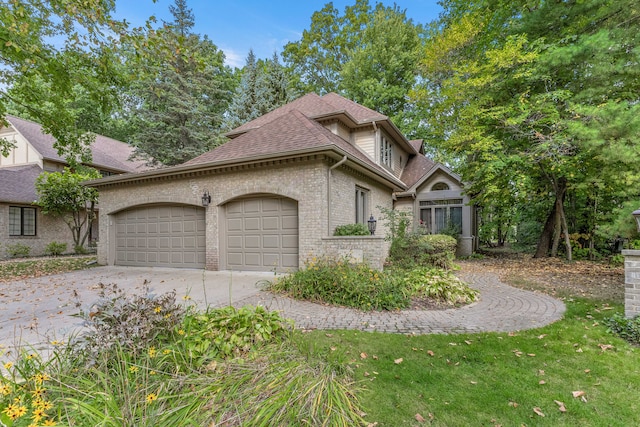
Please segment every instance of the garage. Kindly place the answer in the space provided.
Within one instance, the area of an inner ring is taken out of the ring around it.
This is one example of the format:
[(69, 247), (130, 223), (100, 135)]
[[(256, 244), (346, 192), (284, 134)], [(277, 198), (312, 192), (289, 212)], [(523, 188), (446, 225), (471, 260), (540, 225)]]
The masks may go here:
[(264, 271), (284, 271), (298, 268), (298, 209), (297, 202), (288, 198), (268, 197), (257, 197), (237, 200), (225, 204), (225, 244), (227, 268), (235, 270)]
[(205, 233), (205, 212), (203, 208), (183, 205), (157, 205), (135, 208), (118, 213), (115, 218), (116, 228), (116, 251), (115, 264), (126, 266), (151, 266), (185, 268), (204, 268), (206, 244)]

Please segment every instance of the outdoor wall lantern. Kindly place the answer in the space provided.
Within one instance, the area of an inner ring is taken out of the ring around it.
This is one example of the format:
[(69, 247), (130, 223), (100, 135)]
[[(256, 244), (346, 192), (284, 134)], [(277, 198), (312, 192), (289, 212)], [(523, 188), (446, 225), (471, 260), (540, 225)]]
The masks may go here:
[(635, 218), (638, 232), (640, 232), (640, 209), (638, 209), (633, 212), (632, 213), (633, 217)]
[(368, 228), (371, 235), (374, 235), (375, 233), (377, 222), (375, 218), (374, 218), (372, 214), (367, 222), (368, 224)]
[(203, 195), (202, 196), (201, 201), (202, 199), (202, 205), (203, 207), (207, 207), (210, 204), (211, 200), (211, 196), (207, 189), (205, 190)]

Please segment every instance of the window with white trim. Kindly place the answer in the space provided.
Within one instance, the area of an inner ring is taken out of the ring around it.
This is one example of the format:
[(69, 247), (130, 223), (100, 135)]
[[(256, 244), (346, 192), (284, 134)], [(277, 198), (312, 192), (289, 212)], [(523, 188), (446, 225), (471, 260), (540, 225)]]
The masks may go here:
[(36, 236), (36, 208), (28, 207), (23, 207), (9, 206), (9, 236)]
[(382, 134), (380, 144), (380, 163), (388, 168), (392, 168), (392, 143)]
[(358, 223), (367, 224), (368, 217), (367, 212), (369, 204), (369, 190), (356, 186), (355, 189), (355, 222)]

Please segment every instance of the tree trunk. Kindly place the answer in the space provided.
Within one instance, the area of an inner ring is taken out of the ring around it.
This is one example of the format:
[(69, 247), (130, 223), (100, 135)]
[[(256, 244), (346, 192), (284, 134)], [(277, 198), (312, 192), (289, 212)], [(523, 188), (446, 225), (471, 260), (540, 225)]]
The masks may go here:
[(546, 221), (538, 242), (537, 248), (533, 258), (542, 258), (547, 256), (551, 244), (551, 240), (552, 236), (555, 226), (555, 203), (554, 207), (550, 213)]
[(560, 199), (560, 205), (559, 207), (561, 219), (561, 224), (564, 231), (566, 251), (568, 261), (572, 261), (572, 250), (569, 236), (569, 232), (567, 224), (566, 217), (564, 210), (564, 205), (563, 207), (562, 199)]
[(554, 218), (555, 224), (553, 236), (553, 241), (551, 249), (551, 257), (556, 257), (557, 255), (560, 240), (561, 236), (561, 218), (560, 209), (558, 204), (559, 200), (556, 198), (555, 204), (554, 206), (555, 216)]

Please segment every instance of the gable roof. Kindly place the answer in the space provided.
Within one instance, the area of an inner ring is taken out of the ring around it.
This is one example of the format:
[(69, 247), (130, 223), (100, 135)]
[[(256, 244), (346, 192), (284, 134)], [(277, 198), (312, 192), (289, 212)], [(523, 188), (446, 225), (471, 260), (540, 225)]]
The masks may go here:
[(30, 204), (39, 198), (36, 193), (34, 184), (36, 179), (43, 171), (38, 164), (27, 164), (27, 165), (4, 167), (0, 168), (0, 182), (3, 182), (0, 186), (0, 201), (4, 202), (13, 203)]
[(407, 163), (400, 178), (409, 188), (412, 188), (418, 181), (432, 170), (437, 165), (434, 161), (428, 158), (423, 153), (410, 158)]
[[(127, 144), (102, 135), (96, 135), (95, 139), (91, 146), (92, 156), (92, 165), (96, 167), (123, 172), (135, 172), (150, 169), (143, 160), (129, 160), (134, 151), (133, 147)], [(66, 160), (58, 154), (57, 150), (54, 148), (55, 138), (52, 136), (43, 132), (42, 126), (34, 122), (13, 116), (7, 114), (6, 119), (12, 126), (12, 127), (24, 137), (44, 159), (65, 164)]]

